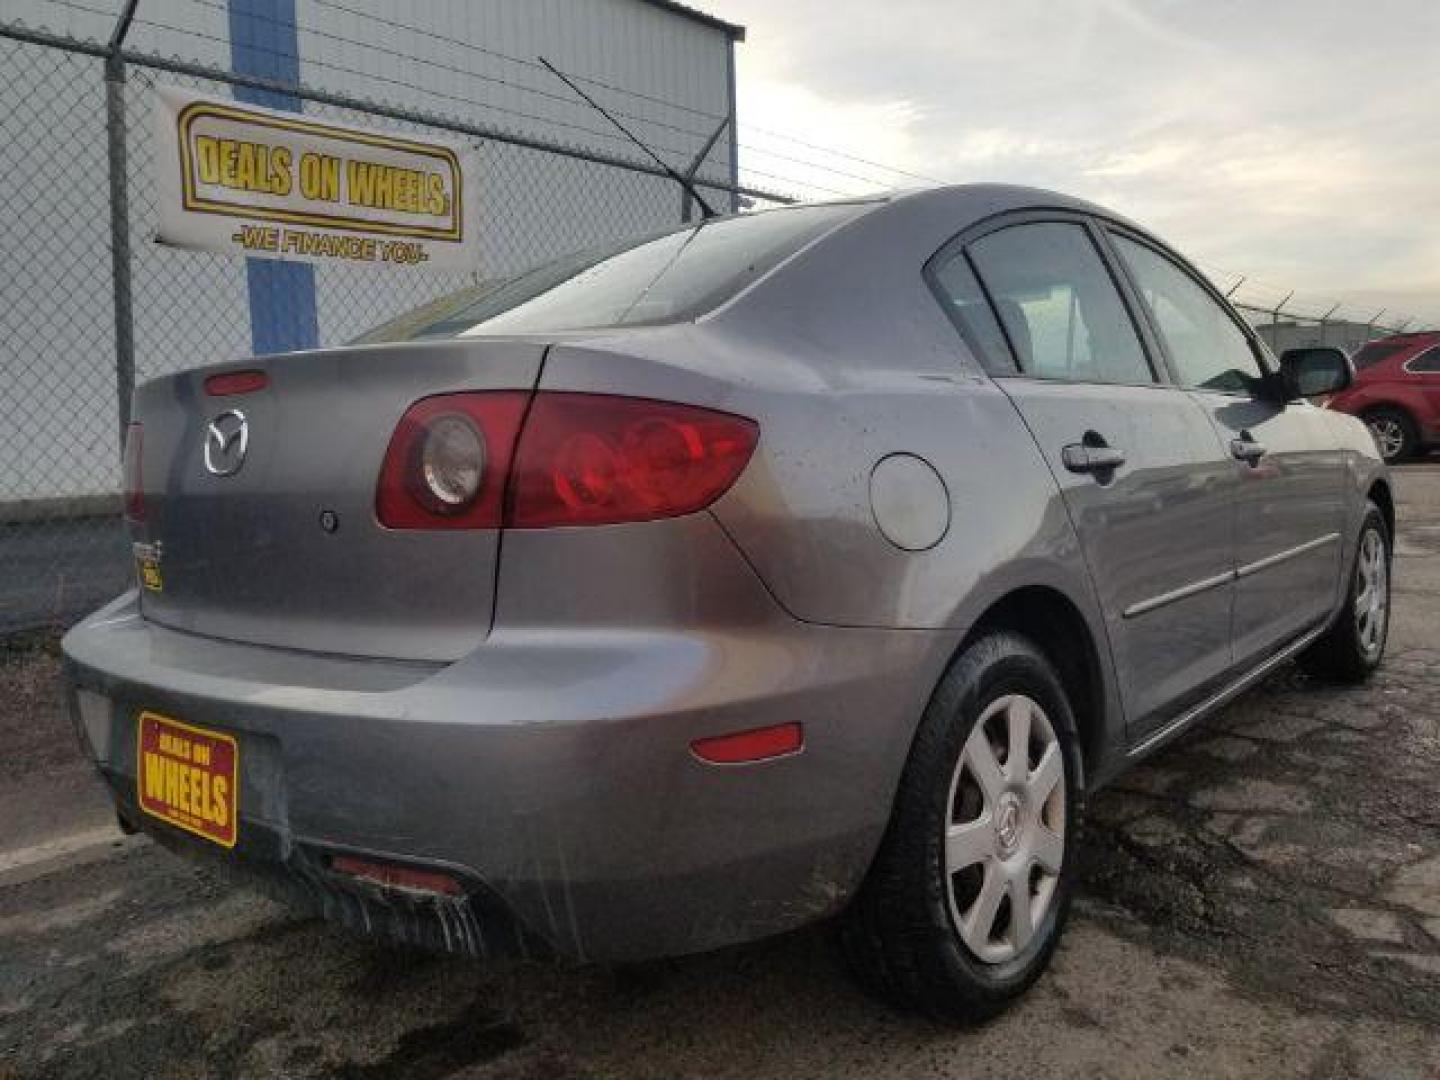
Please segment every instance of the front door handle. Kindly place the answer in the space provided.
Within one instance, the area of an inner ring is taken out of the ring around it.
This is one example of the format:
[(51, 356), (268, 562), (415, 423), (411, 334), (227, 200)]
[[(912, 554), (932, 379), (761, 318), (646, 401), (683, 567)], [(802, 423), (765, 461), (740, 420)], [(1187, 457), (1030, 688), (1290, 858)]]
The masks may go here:
[(1256, 441), (1248, 434), (1232, 440), (1230, 444), (1232, 455), (1237, 459), (1253, 465), (1268, 452), (1266, 446)]
[(1102, 473), (1112, 471), (1125, 463), (1125, 455), (1120, 449), (1104, 445), (1092, 445), (1085, 443), (1068, 444), (1062, 448), (1062, 461), (1067, 470), (1077, 473)]

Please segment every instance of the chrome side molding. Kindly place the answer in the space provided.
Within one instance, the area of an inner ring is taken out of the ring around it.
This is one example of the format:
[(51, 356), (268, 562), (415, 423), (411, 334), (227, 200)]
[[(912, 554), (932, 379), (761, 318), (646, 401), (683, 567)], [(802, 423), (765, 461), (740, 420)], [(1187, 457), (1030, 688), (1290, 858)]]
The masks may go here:
[(1236, 572), (1236, 578), (1244, 578), (1299, 556), (1320, 547), (1340, 540), (1339, 532), (1332, 532), (1290, 549), (1266, 557), (1238, 568)]
[(1122, 617), (1127, 619), (1139, 616), (1167, 605), (1265, 570), (1340, 539), (1339, 532), (1331, 532), (1297, 546), (1271, 555), (1240, 567), (1197, 581), (1133, 604), (1123, 610)]

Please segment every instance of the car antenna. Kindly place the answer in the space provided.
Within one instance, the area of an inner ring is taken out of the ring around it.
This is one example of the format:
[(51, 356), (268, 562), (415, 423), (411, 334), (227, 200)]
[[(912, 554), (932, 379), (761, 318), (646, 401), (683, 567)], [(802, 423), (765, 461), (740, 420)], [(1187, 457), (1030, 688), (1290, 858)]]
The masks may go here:
[[(538, 61), (606, 119), (640, 149), (664, 171), (666, 175), (680, 185), (699, 206), (705, 219), (717, 216), (714, 210), (701, 195), (691, 180), (677, 172), (656, 154), (647, 145), (555, 66), (542, 56), (537, 56)], [(713, 146), (715, 140), (713, 136), (709, 145)]]

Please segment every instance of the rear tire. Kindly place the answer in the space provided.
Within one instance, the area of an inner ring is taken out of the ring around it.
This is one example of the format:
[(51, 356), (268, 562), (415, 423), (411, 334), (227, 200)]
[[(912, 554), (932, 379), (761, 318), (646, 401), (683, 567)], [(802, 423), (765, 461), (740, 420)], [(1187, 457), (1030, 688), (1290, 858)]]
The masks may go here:
[(996, 1015), (1028, 989), (1046, 968), (1062, 932), (1072, 893), (1083, 803), (1083, 773), (1073, 714), (1055, 669), (1033, 643), (1011, 632), (982, 636), (952, 663), (923, 716), (900, 782), (887, 834), (860, 892), (840, 922), (840, 945), (851, 967), (865, 986), (894, 1004), (947, 1020), (971, 1023)]
[(1391, 595), (1390, 591), (1391, 543), (1383, 515), (1375, 503), (1369, 503), (1348, 584), (1346, 600), (1333, 626), (1298, 658), (1302, 669), (1315, 677), (1350, 683), (1361, 683), (1368, 679), (1382, 661), (1388, 634)]
[(1407, 460), (1418, 451), (1418, 431), (1412, 418), (1402, 410), (1389, 407), (1381, 407), (1365, 412), (1364, 421), (1370, 429), (1378, 450), (1387, 464)]

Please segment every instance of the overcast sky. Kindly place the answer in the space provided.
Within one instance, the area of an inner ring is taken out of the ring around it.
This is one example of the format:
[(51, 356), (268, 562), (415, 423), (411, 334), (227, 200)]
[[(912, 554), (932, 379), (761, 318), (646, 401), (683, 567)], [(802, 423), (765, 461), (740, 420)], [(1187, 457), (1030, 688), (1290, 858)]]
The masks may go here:
[[(738, 55), (742, 163), (756, 184), (793, 189), (766, 173), (846, 193), (915, 181), (775, 138), (771, 131), (948, 182), (994, 180), (1035, 184), (1094, 199), (1154, 229), (1228, 285), (1238, 273), (1249, 274), (1246, 295), (1277, 299), (1292, 287), (1313, 305), (1331, 297), (1391, 307), (1440, 326), (1440, 0), (710, 0), (702, 6), (749, 29)], [(864, 180), (809, 168), (759, 150), (818, 160)]]

